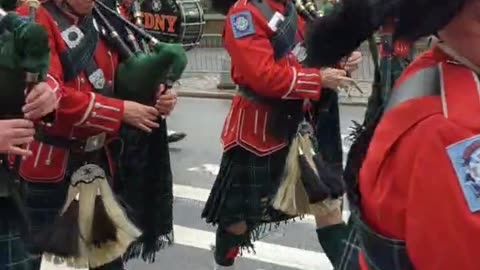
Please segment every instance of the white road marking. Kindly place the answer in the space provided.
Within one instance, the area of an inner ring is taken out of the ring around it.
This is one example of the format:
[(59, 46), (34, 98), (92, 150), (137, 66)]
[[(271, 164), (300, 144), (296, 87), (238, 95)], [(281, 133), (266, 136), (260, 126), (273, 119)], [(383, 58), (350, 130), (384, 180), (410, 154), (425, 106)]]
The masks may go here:
[(202, 164), (201, 166), (197, 167), (193, 167), (188, 169), (188, 171), (205, 172), (209, 174), (214, 176), (218, 175), (218, 174), (220, 167), (218, 164), (210, 164), (206, 163), (208, 164)]
[[(332, 267), (327, 257), (324, 253), (316, 252), (278, 245), (257, 241), (255, 245), (256, 254), (245, 252), (242, 257), (281, 266), (305, 270), (330, 270)], [(175, 237), (175, 243), (182, 245), (206, 250), (210, 250), (212, 245), (215, 243), (215, 233), (199, 230), (177, 225), (174, 225)]]

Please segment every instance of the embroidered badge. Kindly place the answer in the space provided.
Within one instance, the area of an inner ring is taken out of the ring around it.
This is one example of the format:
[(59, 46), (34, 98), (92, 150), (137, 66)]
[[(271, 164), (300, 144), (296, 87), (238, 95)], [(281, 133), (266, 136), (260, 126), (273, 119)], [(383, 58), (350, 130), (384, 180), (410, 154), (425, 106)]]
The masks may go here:
[(69, 48), (74, 48), (79, 45), (82, 40), (84, 36), (83, 32), (77, 26), (73, 25), (61, 32), (61, 34), (63, 39)]
[(251, 35), (255, 33), (252, 17), (250, 11), (244, 11), (236, 14), (231, 15), (230, 19), (232, 25), (234, 37), (238, 39), (247, 36)]
[(447, 147), (447, 152), (456, 172), (458, 180), (468, 205), (471, 212), (475, 212), (480, 211), (480, 135), (477, 135), (468, 139), (458, 142)]
[(298, 62), (302, 63), (307, 57), (307, 53), (306, 49), (303, 44), (303, 42), (299, 42), (301, 43), (297, 43), (297, 44), (292, 51), (292, 52), (296, 57), (298, 61)]

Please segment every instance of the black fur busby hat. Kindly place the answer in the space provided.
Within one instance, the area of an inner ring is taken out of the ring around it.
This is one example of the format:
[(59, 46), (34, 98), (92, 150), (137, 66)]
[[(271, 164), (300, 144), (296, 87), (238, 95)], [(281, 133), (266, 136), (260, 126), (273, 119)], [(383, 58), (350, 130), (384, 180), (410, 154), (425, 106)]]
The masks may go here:
[(332, 13), (316, 20), (307, 31), (306, 37), (307, 41), (308, 64), (316, 67), (333, 65), (357, 48), (367, 39), (389, 18), (394, 21), (394, 39), (400, 38), (412, 41), (422, 37), (434, 34), (449, 23), (452, 18), (459, 12), (467, 0), (342, 0), (339, 7)]

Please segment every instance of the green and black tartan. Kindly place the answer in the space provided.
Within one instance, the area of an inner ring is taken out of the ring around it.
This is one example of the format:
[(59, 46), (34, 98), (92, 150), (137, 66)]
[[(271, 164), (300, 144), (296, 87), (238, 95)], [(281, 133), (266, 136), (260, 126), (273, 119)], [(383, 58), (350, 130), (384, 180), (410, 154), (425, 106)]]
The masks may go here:
[(142, 236), (132, 244), (124, 256), (124, 260), (139, 258), (150, 263), (155, 261), (157, 252), (171, 244), (174, 238), (173, 233), (173, 182), (167, 136), (167, 124), (165, 120), (160, 120), (160, 127), (148, 134), (132, 127), (123, 126), (120, 133), (124, 144), (123, 152), (118, 162), (119, 168), (116, 178), (115, 191), (129, 207), (128, 214), (142, 232)]
[(6, 198), (1, 198), (0, 201), (0, 270), (35, 270), (32, 264), (34, 259), (28, 253), (21, 235), (22, 222), (17, 208), (12, 201)]
[(251, 247), (253, 241), (257, 240), (262, 234), (266, 224), (275, 224), (293, 218), (275, 209), (271, 206), (271, 202), (276, 193), (280, 183), (288, 151), (287, 147), (274, 153), (264, 157), (260, 157), (249, 151), (241, 147), (236, 147), (224, 153), (222, 159), (220, 170), (213, 187), (202, 214), (202, 218), (205, 218), (207, 222), (225, 228), (236, 223), (244, 221), (247, 223), (249, 230), (249, 239), (240, 245), (243, 247)]
[(320, 100), (315, 102), (314, 101), (313, 114), (313, 121), (315, 130), (316, 140), (318, 144), (318, 149), (322, 156), (322, 158), (340, 174), (343, 172), (343, 156), (342, 141), (340, 127), (340, 119), (338, 99), (338, 93), (330, 89), (323, 88)]

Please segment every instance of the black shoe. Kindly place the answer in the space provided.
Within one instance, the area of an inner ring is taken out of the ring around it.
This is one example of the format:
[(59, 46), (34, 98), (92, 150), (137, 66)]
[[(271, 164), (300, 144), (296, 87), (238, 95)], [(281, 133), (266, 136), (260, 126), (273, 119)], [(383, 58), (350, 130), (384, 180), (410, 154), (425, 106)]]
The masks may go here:
[(169, 134), (167, 138), (168, 143), (172, 143), (177, 142), (183, 139), (187, 136), (187, 134), (183, 132), (174, 132), (170, 134)]

